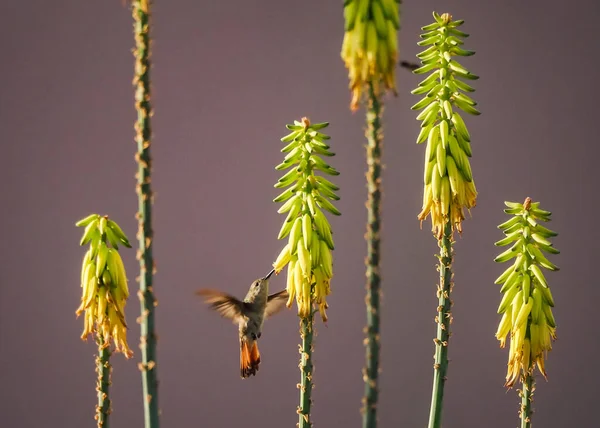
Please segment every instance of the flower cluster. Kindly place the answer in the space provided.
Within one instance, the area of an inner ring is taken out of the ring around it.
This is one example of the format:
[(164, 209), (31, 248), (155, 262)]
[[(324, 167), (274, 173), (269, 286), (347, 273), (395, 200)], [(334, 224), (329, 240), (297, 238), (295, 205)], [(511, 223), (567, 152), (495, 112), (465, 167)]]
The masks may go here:
[(132, 248), (126, 236), (118, 225), (107, 217), (93, 214), (76, 223), (77, 226), (85, 228), (80, 245), (91, 244), (84, 256), (81, 274), (81, 283), (82, 291), (81, 304), (76, 312), (77, 316), (85, 311), (84, 329), (82, 339), (86, 339), (89, 334), (95, 333), (102, 338), (103, 346), (108, 347), (113, 341), (116, 351), (124, 354), (129, 359), (133, 354), (128, 345), (126, 336), (127, 326), (125, 319), (125, 306), (129, 293), (125, 269), (118, 248), (119, 244)]
[(550, 221), (551, 212), (539, 209), (539, 202), (533, 203), (529, 197), (524, 203), (504, 202), (508, 208), (504, 211), (515, 216), (499, 226), (506, 236), (494, 245), (503, 246), (513, 243), (511, 247), (495, 258), (495, 262), (504, 262), (514, 259), (514, 263), (494, 282), (502, 286), (501, 290), (504, 294), (498, 309), (498, 314), (503, 314), (496, 335), (501, 347), (505, 346), (508, 334), (510, 334), (510, 346), (508, 367), (505, 386), (512, 387), (519, 378), (520, 373), (531, 374), (536, 363), (541, 374), (546, 377), (544, 362), (548, 351), (552, 349), (551, 341), (556, 339), (556, 324), (552, 311), (554, 301), (546, 279), (540, 267), (553, 271), (559, 270), (557, 266), (550, 262), (543, 253), (558, 254), (559, 252), (548, 239), (558, 234), (538, 223)]
[(293, 132), (281, 139), (285, 143), (289, 143), (280, 151), (287, 153), (283, 163), (277, 166), (277, 170), (291, 169), (275, 184), (276, 188), (289, 187), (275, 198), (273, 202), (285, 202), (277, 212), (288, 213), (279, 234), (278, 239), (288, 238), (288, 242), (273, 265), (277, 275), (287, 264), (287, 290), (290, 296), (286, 306), (291, 307), (294, 297), (297, 301), (299, 317), (306, 318), (311, 314), (313, 303), (318, 306), (322, 319), (326, 322), (326, 296), (330, 294), (330, 281), (333, 276), (333, 269), (331, 252), (334, 248), (331, 227), (322, 210), (323, 209), (335, 215), (341, 214), (330, 200), (340, 200), (339, 196), (335, 193), (339, 188), (324, 177), (316, 174), (317, 171), (330, 175), (339, 175), (339, 172), (327, 164), (321, 156), (334, 156), (326, 142), (330, 137), (318, 131), (328, 126), (328, 123), (311, 124), (306, 117), (286, 127)]
[(379, 95), (379, 83), (383, 82), (385, 88), (396, 93), (395, 84), (395, 73), (398, 57), (398, 51), (397, 32), (400, 26), (399, 19), (399, 6), (400, 0), (346, 0), (344, 3), (345, 33), (342, 46), (341, 54), (349, 73), (349, 87), (352, 93), (351, 109), (355, 111), (358, 107), (365, 84), (373, 83), (375, 94)]
[(430, 46), (417, 56), (424, 66), (414, 70), (414, 74), (432, 73), (424, 79), (412, 93), (420, 95), (425, 94), (424, 98), (413, 106), (414, 110), (424, 109), (416, 118), (422, 122), (417, 144), (427, 142), (424, 166), (424, 190), (422, 210), (417, 218), (422, 221), (431, 213), (432, 230), (437, 237), (441, 238), (446, 221), (450, 220), (454, 230), (462, 231), (461, 223), (465, 218), (463, 208), (469, 209), (475, 206), (477, 193), (473, 179), (469, 159), (472, 155), (470, 141), (470, 135), (461, 116), (454, 110), (455, 106), (467, 113), (477, 115), (481, 113), (474, 107), (477, 103), (464, 92), (474, 92), (472, 87), (460, 79), (474, 80), (479, 78), (472, 74), (452, 57), (457, 56), (470, 56), (475, 52), (465, 50), (460, 47), (463, 43), (461, 39), (469, 35), (457, 29), (464, 23), (459, 20), (453, 21), (451, 16), (447, 14), (440, 15), (434, 12), (435, 22), (422, 28), (425, 32), (421, 36), (420, 46)]

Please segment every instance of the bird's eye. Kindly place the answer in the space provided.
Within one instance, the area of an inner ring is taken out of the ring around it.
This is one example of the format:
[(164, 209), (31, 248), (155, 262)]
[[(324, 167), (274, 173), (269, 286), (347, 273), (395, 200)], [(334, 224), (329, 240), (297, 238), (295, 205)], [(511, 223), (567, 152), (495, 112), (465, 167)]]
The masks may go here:
[(257, 339), (257, 335), (255, 333), (251, 333), (251, 336), (253, 340), (256, 340)]

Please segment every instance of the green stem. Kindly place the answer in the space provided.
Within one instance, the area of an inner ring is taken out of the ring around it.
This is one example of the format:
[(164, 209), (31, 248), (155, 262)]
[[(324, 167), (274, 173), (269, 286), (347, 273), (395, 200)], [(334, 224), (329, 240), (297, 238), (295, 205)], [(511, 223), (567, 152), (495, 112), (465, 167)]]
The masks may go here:
[(521, 394), (522, 401), (521, 402), (521, 409), (520, 413), (521, 423), (521, 428), (532, 428), (531, 419), (532, 411), (531, 404), (533, 399), (534, 381), (532, 373), (527, 373), (524, 377), (523, 384), (523, 388)]
[(452, 226), (449, 220), (445, 223), (443, 236), (438, 242), (440, 253), (439, 260), (440, 284), (437, 291), (439, 302), (437, 310), (437, 315), (435, 319), (437, 326), (437, 334), (435, 339), (434, 374), (429, 421), (428, 428), (440, 428), (441, 424), (444, 390), (448, 365), (448, 343), (450, 335), (450, 325), (452, 321), (451, 310), (452, 303), (450, 297), (452, 289), (452, 278), (453, 276), (451, 268), (453, 259), (452, 248)]
[(98, 355), (96, 358), (96, 362), (97, 384), (96, 388), (98, 396), (98, 403), (96, 407), (96, 412), (97, 428), (109, 428), (109, 416), (111, 412), (111, 401), (109, 397), (109, 387), (111, 383), (110, 377), (112, 368), (109, 361), (111, 353), (109, 347), (104, 345), (104, 341), (102, 336), (98, 333), (96, 340), (98, 347)]
[(314, 314), (311, 308), (309, 316), (301, 319), (300, 326), (300, 332), (302, 341), (300, 365), (301, 377), (301, 384), (299, 385), (300, 393), (300, 405), (297, 411), (299, 418), (298, 428), (308, 428), (312, 427), (312, 422), (310, 416), (312, 400), (312, 392), (313, 384), (312, 379), (314, 366), (312, 361), (314, 324)]
[(153, 285), (154, 263), (152, 252), (153, 238), (151, 209), (153, 196), (151, 188), (151, 169), (150, 142), (151, 134), (150, 120), (151, 114), (149, 69), (150, 71), (150, 39), (149, 30), (150, 0), (133, 0), (133, 6), (135, 49), (135, 75), (134, 79), (135, 93), (135, 104), (137, 112), (137, 120), (135, 125), (137, 148), (136, 159), (138, 166), (136, 190), (139, 204), (137, 216), (139, 224), (138, 231), (139, 248), (138, 255), (140, 263), (140, 289), (141, 315), (140, 319), (141, 329), (140, 345), (142, 356), (142, 363), (140, 367), (142, 378), (145, 428), (159, 428), (158, 392), (156, 362), (155, 310), (156, 302), (153, 292)]
[[(521, 428), (531, 428), (531, 416), (532, 412), (531, 405), (533, 394), (534, 383), (533, 374), (533, 369), (521, 375), (522, 384), (521, 399), (520, 417), (521, 421)], [(528, 274), (530, 266), (533, 264), (533, 260), (531, 259), (529, 254), (526, 252), (524, 253), (525, 259), (522, 269), (523, 273)], [(526, 336), (530, 341), (530, 321), (528, 318), (527, 324)], [(529, 298), (531, 298), (531, 289)], [(525, 245), (524, 250), (525, 252)]]
[(366, 117), (367, 121), (367, 127), (366, 136), (368, 141), (367, 150), (367, 163), (368, 167), (367, 178), (368, 197), (367, 202), (367, 232), (366, 236), (367, 244), (366, 272), (367, 282), (366, 287), (367, 331), (366, 344), (366, 367), (363, 372), (365, 387), (362, 412), (363, 416), (363, 428), (375, 428), (377, 423), (378, 380), (380, 347), (380, 261), (380, 229), (381, 221), (380, 216), (381, 194), (381, 148), (382, 142), (381, 119), (383, 108), (373, 88), (373, 84), (369, 82), (369, 97)]

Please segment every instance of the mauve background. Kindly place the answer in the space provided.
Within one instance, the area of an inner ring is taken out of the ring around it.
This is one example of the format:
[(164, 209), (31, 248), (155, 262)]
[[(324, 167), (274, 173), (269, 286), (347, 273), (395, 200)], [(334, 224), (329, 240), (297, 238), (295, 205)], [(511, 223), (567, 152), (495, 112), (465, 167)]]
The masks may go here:
[[(236, 328), (207, 310), (192, 292), (209, 285), (242, 296), (253, 279), (267, 272), (282, 243), (275, 240), (283, 218), (273, 202), (284, 125), (305, 115), (316, 121), (330, 121), (334, 166), (340, 170), (342, 216), (331, 220), (336, 237), (335, 269), (327, 329), (319, 323), (315, 355), (314, 422), (317, 427), (359, 427), (362, 389), (364, 305), (365, 209), (364, 111), (350, 114), (346, 71), (339, 56), (343, 30), (341, 1), (170, 1), (154, 4), (153, 57), (155, 236), (157, 315), (159, 396), (163, 427), (293, 427), (297, 420), (297, 317), (291, 310), (267, 322), (261, 345), (264, 360), (257, 378), (239, 379)], [(598, 1), (409, 1), (404, 5), (400, 41), (402, 59), (414, 60), (420, 26), (432, 22), (431, 11), (451, 12), (471, 35), (464, 47), (478, 52), (463, 63), (482, 78), (474, 84), (482, 116), (466, 118), (475, 149), (472, 163), (480, 198), (456, 246), (454, 322), (444, 416), (444, 428), (517, 426), (518, 397), (503, 387), (507, 355), (494, 338), (500, 294), (493, 281), (505, 267), (494, 263), (504, 200), (538, 199), (554, 213), (551, 227), (561, 233), (554, 243), (563, 253), (553, 258), (562, 269), (549, 275), (555, 299), (559, 338), (547, 364), (551, 382), (538, 382), (535, 427), (596, 427), (598, 331), (594, 323), (600, 293), (593, 265), (598, 263), (598, 132)], [(95, 401), (94, 344), (80, 341), (82, 321), (73, 314), (79, 302), (80, 232), (73, 222), (92, 212), (110, 213), (135, 240), (134, 162), (131, 16), (120, 0), (89, 1), (30, 1), (0, 3), (0, 141), (1, 225), (0, 316), (0, 411), (2, 428), (57, 427), (92, 427)], [(386, 98), (384, 188), (382, 373), (379, 417), (382, 426), (425, 427), (430, 403), (435, 304), (435, 242), (426, 223), (421, 231), (416, 216), (421, 206), (423, 146), (413, 144), (419, 126), (410, 108), (419, 98), (408, 93), (421, 79), (400, 68), (397, 75), (399, 98)], [(112, 428), (142, 426), (137, 317), (140, 309), (135, 294), (128, 304), (129, 342), (137, 354), (127, 363), (121, 355), (114, 356)], [(135, 250), (123, 250), (132, 288), (136, 288)], [(284, 277), (272, 281), (273, 289), (284, 287)]]

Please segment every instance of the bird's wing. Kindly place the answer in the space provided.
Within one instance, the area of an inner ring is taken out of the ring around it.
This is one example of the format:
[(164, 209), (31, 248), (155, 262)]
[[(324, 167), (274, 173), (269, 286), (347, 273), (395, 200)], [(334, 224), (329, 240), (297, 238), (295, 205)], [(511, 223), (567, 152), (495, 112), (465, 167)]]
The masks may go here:
[(265, 317), (267, 318), (274, 315), (282, 310), (289, 296), (288, 292), (285, 289), (281, 291), (268, 296), (267, 304), (265, 311)]
[(205, 303), (209, 304), (212, 309), (217, 311), (222, 316), (232, 320), (235, 324), (241, 316), (246, 312), (246, 304), (234, 297), (226, 293), (215, 290), (203, 289), (196, 292), (196, 294), (204, 297)]

